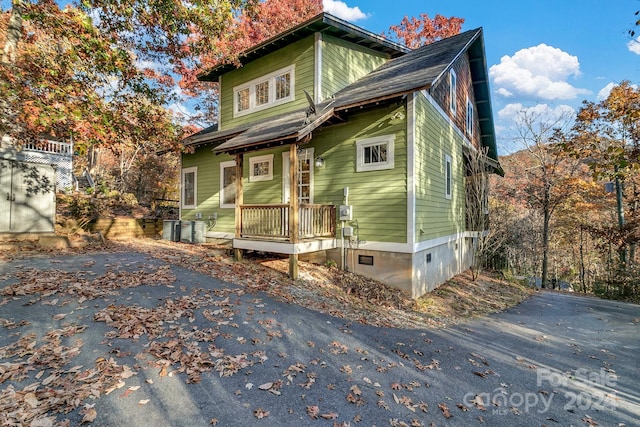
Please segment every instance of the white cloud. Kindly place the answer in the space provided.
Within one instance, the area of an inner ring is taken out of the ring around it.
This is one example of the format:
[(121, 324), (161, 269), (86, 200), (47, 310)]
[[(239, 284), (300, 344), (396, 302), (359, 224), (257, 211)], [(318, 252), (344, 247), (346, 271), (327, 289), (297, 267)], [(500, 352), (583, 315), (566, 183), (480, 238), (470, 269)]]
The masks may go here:
[(630, 40), (627, 44), (627, 48), (632, 52), (636, 54), (640, 55), (640, 35), (638, 38)]
[(505, 55), (501, 58), (500, 63), (490, 67), (490, 75), (496, 88), (496, 92), (503, 97), (522, 97), (551, 100), (558, 100), (573, 99), (582, 94), (589, 94), (588, 90), (575, 87), (567, 82), (567, 78), (580, 76), (580, 68), (578, 58), (559, 49), (545, 44), (540, 45), (520, 50), (512, 56)]
[(365, 19), (369, 16), (362, 12), (359, 7), (349, 7), (345, 2), (338, 0), (323, 0), (323, 10), (339, 18), (349, 21), (356, 21)]
[(613, 82), (610, 82), (598, 92), (597, 96), (597, 100), (600, 101), (607, 99), (611, 91), (617, 84)]
[(553, 122), (562, 118), (570, 118), (572, 121), (576, 114), (576, 110), (572, 107), (568, 105), (558, 105), (553, 107), (543, 103), (527, 107), (520, 103), (513, 103), (507, 105), (498, 112), (498, 117), (503, 120), (519, 123), (523, 116), (530, 117), (535, 117), (543, 119), (548, 122)]

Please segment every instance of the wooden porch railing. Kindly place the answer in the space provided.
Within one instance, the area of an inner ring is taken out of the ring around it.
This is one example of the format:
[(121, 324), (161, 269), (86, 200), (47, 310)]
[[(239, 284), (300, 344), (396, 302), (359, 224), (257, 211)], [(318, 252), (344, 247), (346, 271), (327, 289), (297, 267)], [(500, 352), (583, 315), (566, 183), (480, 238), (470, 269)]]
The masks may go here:
[[(289, 204), (274, 204), (272, 205), (240, 205), (240, 233), (241, 237), (270, 239), (290, 241), (289, 227)], [(299, 207), (299, 238), (304, 239), (326, 237), (335, 237), (336, 227), (336, 209), (334, 205), (304, 204)]]

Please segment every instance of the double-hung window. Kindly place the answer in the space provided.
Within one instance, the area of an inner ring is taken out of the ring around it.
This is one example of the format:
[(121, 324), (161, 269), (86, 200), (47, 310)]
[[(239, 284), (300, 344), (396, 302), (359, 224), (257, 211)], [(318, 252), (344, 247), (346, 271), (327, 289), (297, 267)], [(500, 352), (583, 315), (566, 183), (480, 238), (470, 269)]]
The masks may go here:
[(234, 87), (234, 118), (257, 111), (285, 103), (294, 100), (295, 65), (291, 65), (264, 76), (260, 77), (238, 86)]
[(384, 135), (384, 136), (362, 139), (356, 141), (357, 159), (356, 171), (360, 172), (367, 171), (389, 169), (394, 168), (394, 145), (395, 135)]
[(188, 168), (184, 168), (182, 171), (182, 208), (192, 209), (196, 207), (197, 203), (197, 167), (192, 167)]
[(445, 154), (445, 177), (444, 175), (445, 181), (445, 199), (451, 199), (452, 197), (453, 178), (452, 175), (452, 160), (451, 155)]
[(466, 134), (471, 137), (473, 136), (474, 118), (474, 108), (473, 104), (470, 99), (467, 99), (466, 120)]
[(234, 208), (236, 199), (236, 164), (233, 160), (220, 163), (220, 208)]
[(457, 76), (454, 70), (452, 68), (449, 72), (449, 109), (451, 113), (455, 115), (457, 110)]

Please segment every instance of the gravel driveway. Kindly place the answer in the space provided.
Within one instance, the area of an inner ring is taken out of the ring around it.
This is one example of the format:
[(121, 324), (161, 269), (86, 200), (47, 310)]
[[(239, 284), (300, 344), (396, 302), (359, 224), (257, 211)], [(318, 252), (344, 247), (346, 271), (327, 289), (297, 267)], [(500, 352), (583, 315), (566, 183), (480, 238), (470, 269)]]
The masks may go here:
[(474, 425), (505, 426), (640, 425), (640, 313), (639, 306), (568, 294), (544, 292), (505, 312), (442, 329), (404, 330), (379, 328), (357, 324), (284, 302), (136, 252), (41, 256), (0, 263), (0, 425), (53, 425), (140, 426), (361, 425), (369, 426)]

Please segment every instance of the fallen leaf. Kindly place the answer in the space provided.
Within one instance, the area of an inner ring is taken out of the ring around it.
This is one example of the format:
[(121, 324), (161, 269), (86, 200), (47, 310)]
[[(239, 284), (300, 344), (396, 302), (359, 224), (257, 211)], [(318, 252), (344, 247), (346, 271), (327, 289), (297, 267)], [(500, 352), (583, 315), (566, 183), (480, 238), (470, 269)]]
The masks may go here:
[(149, 399), (141, 399), (143, 400), (139, 400), (138, 404), (141, 405), (145, 405), (151, 400)]
[(319, 411), (319, 407), (316, 405), (312, 405), (314, 406), (307, 406), (306, 409), (307, 413), (311, 419), (316, 419), (318, 418)]
[(266, 411), (261, 408), (258, 408), (253, 411), (255, 417), (259, 419), (265, 418), (269, 416), (269, 411)]
[(448, 406), (444, 403), (439, 403), (438, 406), (442, 413), (445, 418), (448, 419), (452, 417), (452, 416), (450, 413)]
[(80, 424), (89, 423), (93, 422), (97, 416), (97, 412), (94, 408), (90, 408), (85, 411), (85, 412)]

